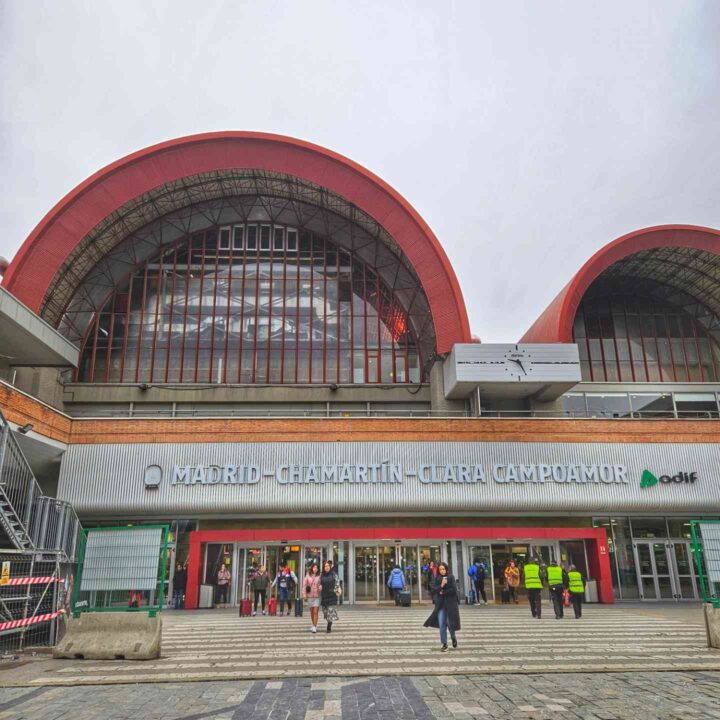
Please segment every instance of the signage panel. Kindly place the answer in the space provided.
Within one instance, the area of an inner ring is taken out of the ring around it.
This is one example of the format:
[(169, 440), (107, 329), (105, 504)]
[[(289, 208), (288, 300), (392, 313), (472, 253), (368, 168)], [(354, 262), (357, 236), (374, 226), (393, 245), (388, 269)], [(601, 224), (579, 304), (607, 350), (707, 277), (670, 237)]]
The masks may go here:
[[(363, 443), (245, 443), (93, 445), (72, 445), (63, 457), (60, 475), (59, 498), (71, 502), (82, 515), (223, 515), (285, 513), (433, 513), (564, 512), (580, 513), (709, 511), (720, 506), (720, 485), (713, 480), (720, 475), (720, 448), (715, 444), (457, 443), (449, 442)], [(657, 479), (662, 492), (647, 490), (650, 474)]]

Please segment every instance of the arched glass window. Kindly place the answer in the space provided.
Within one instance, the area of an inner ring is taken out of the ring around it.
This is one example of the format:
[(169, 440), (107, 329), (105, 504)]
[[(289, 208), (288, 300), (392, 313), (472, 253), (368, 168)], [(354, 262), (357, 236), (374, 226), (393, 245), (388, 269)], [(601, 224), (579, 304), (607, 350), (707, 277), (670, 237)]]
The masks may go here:
[(348, 384), (420, 382), (422, 363), (412, 322), (392, 291), (373, 268), (322, 236), (284, 224), (246, 223), (211, 228), (179, 239), (145, 262), (114, 288), (90, 325), (85, 341), (77, 380), (92, 383)]
[(612, 381), (635, 382), (717, 382), (720, 378), (720, 346), (717, 339), (708, 329), (709, 324), (717, 325), (717, 320), (704, 308), (687, 297), (682, 306), (655, 298), (638, 296), (626, 291), (584, 298), (575, 317), (573, 337), (579, 348), (583, 380), (599, 382)]

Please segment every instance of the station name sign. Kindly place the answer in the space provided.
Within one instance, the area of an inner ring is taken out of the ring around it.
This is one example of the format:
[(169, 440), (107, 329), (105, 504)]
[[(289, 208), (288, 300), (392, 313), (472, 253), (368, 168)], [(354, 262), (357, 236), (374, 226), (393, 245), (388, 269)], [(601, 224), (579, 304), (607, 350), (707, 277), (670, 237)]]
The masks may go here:
[[(367, 464), (280, 464), (273, 468), (264, 468), (257, 464), (197, 465), (174, 465), (169, 475), (170, 485), (176, 487), (196, 485), (254, 485), (265, 480), (283, 485), (401, 484), (405, 482), (418, 482), (423, 485), (444, 484), (483, 484), (489, 481), (499, 484), (629, 484), (627, 466), (615, 464), (513, 464), (499, 463), (487, 465), (477, 464), (419, 464), (414, 468), (406, 468), (399, 464), (383, 462)], [(156, 488), (162, 483), (164, 472), (160, 465), (149, 465), (145, 471), (145, 487)]]

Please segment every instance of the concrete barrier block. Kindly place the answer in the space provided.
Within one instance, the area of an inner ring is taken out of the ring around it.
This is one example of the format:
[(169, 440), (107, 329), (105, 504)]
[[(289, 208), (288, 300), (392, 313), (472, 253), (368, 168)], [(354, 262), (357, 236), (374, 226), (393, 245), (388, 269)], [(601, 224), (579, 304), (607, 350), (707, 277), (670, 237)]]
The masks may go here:
[(713, 607), (709, 602), (704, 605), (704, 610), (708, 647), (720, 649), (720, 608)]
[(145, 660), (156, 659), (160, 656), (161, 646), (162, 622), (160, 614), (150, 618), (148, 613), (138, 612), (121, 612), (93, 613), (84, 613), (78, 618), (69, 617), (66, 632), (63, 638), (53, 650), (53, 657), (60, 658), (102, 660), (126, 659), (131, 660)]

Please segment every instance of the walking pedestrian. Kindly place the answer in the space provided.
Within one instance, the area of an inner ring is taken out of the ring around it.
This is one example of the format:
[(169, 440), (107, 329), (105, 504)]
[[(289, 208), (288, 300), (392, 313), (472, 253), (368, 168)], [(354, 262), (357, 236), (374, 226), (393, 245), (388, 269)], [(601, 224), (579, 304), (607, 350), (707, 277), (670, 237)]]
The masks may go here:
[(568, 588), (576, 620), (582, 617), (582, 605), (585, 589), (582, 575), (577, 569), (575, 565), (570, 565), (567, 575), (568, 579)]
[(173, 582), (173, 605), (174, 609), (180, 609), (184, 607), (184, 598), (187, 581), (187, 571), (182, 564), (183, 563), (177, 562)]
[(504, 571), (504, 577), (509, 595), (509, 599), (513, 600), (515, 604), (518, 604), (518, 588), (520, 584), (520, 571), (514, 560), (510, 560), (507, 565)]
[(332, 623), (338, 620), (337, 605), (339, 596), (342, 592), (338, 578), (329, 561), (325, 561), (323, 565), (323, 570), (320, 578), (321, 586), (321, 605), (324, 619), (327, 624), (326, 633), (332, 632)]
[(306, 575), (303, 582), (303, 597), (305, 604), (310, 608), (311, 622), (311, 632), (316, 634), (317, 628), (319, 611), (321, 600), (321, 581), (319, 567), (317, 563), (313, 563)]
[(426, 586), (429, 592), (433, 593), (432, 592), (435, 582), (437, 575), (438, 570), (437, 566), (435, 562), (431, 560), (427, 566), (426, 579)]
[(475, 589), (476, 599), (479, 605), (481, 597), (484, 604), (487, 605), (487, 598), (485, 588), (485, 582), (487, 575), (487, 569), (484, 563), (479, 558), (475, 558), (474, 564), (476, 571), (473, 578)]
[(541, 596), (543, 585), (539, 560), (534, 557), (523, 568), (525, 587), (528, 593), (528, 597), (532, 615), (533, 618), (541, 619), (542, 601)]
[(257, 612), (258, 601), (261, 600), (261, 609), (262, 615), (267, 615), (266, 602), (267, 588), (270, 581), (269, 575), (265, 569), (265, 565), (260, 565), (256, 572), (253, 573), (250, 583), (254, 598), (253, 609), (252, 616), (256, 616)]
[(216, 607), (227, 607), (228, 599), (228, 592), (229, 586), (232, 576), (226, 565), (222, 563), (219, 568), (217, 573), (216, 588), (217, 596)]
[(283, 616), (284, 613), (283, 608), (287, 603), (287, 615), (291, 617), (292, 601), (297, 583), (297, 577), (285, 562), (279, 569), (275, 578), (272, 583), (272, 587), (278, 587), (278, 595), (279, 615)]
[(426, 621), (423, 626), (439, 628), (441, 647), (441, 652), (448, 651), (447, 638), (449, 631), (453, 649), (458, 646), (456, 633), (461, 629), (457, 585), (455, 578), (449, 571), (447, 563), (441, 562), (437, 565), (438, 571), (433, 588), (434, 611)]
[(406, 583), (404, 575), (399, 565), (396, 565), (388, 576), (387, 585), (391, 592), (391, 596), (395, 599), (397, 605), (399, 602), (399, 593), (405, 589)]
[(555, 615), (555, 619), (562, 619), (564, 615), (563, 602), (563, 594), (567, 584), (567, 576), (562, 568), (557, 563), (553, 562), (546, 568), (548, 585)]

